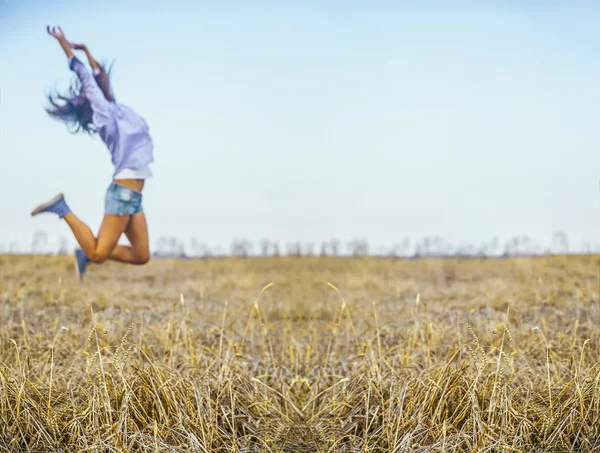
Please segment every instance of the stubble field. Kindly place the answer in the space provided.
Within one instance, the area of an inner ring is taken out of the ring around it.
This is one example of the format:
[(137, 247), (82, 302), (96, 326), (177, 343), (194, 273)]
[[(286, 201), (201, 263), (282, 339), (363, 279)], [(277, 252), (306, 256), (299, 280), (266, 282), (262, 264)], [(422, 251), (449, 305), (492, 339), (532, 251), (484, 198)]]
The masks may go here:
[(600, 450), (600, 315), (598, 257), (580, 257), (498, 260), (434, 260), (392, 261), (369, 259), (298, 258), (236, 259), (198, 261), (156, 260), (144, 267), (127, 267), (114, 263), (91, 268), (84, 285), (76, 281), (69, 257), (0, 257), (0, 451), (111, 452), (584, 452)]

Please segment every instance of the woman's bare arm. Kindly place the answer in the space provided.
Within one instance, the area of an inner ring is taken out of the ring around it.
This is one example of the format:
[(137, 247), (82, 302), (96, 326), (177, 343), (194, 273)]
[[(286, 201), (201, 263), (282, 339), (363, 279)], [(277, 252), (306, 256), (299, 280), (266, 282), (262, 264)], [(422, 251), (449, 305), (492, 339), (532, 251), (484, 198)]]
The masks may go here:
[(67, 40), (61, 28), (59, 27), (53, 27), (47, 26), (47, 32), (52, 36), (57, 39), (57, 40), (63, 49), (68, 58), (75, 56), (74, 55), (71, 45)]
[(82, 44), (70, 43), (71, 48), (76, 50), (80, 50), (84, 51), (88, 59), (89, 63), (92, 68), (94, 72), (100, 71), (101, 69), (100, 65), (99, 64), (95, 59), (85, 44)]
[(105, 98), (113, 103), (115, 100), (109, 78), (104, 69), (96, 60), (91, 53), (85, 44), (70, 43), (71, 47), (76, 50), (80, 50), (84, 51), (88, 59), (89, 63), (92, 68), (94, 77), (98, 85), (104, 94)]
[(61, 27), (49, 27), (48, 25), (47, 30), (50, 35), (57, 39), (69, 59), (69, 66), (77, 75), (81, 82), (83, 91), (91, 106), (95, 113), (101, 116), (108, 116), (108, 103), (103, 93), (96, 83), (93, 77), (79, 60), (75, 56), (71, 44), (67, 41)]

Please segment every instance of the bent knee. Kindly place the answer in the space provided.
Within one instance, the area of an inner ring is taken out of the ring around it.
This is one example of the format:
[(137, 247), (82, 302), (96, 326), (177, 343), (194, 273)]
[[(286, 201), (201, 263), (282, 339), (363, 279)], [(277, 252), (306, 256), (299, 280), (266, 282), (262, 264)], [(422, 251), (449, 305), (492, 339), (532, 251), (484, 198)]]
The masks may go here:
[(103, 252), (99, 252), (95, 251), (88, 257), (93, 263), (97, 264), (101, 264), (107, 261), (108, 257), (108, 254)]
[(151, 258), (149, 254), (143, 254), (138, 256), (137, 256), (135, 260), (135, 264), (142, 265), (144, 265), (146, 264), (150, 261), (150, 257)]

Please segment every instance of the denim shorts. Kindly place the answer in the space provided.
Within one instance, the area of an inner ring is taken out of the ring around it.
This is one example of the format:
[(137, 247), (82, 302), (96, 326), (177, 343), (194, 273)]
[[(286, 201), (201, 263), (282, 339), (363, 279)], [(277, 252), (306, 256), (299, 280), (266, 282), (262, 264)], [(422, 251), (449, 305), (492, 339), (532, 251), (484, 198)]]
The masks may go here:
[(107, 189), (105, 200), (105, 214), (112, 215), (117, 215), (121, 216), (126, 215), (133, 215), (137, 213), (143, 212), (142, 205), (142, 194), (124, 186), (113, 183)]

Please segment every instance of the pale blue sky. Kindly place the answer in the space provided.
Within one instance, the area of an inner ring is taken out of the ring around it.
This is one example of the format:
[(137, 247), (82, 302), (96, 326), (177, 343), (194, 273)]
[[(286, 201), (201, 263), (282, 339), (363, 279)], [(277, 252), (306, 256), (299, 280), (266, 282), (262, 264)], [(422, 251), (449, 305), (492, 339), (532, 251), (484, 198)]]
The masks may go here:
[(597, 243), (600, 220), (600, 6), (592, 2), (441, 2), (172, 2), (62, 1), (0, 0), (0, 191), (3, 195), (0, 219), (0, 244), (16, 240), (27, 247), (35, 230), (47, 230), (52, 240), (69, 233), (66, 226), (52, 217), (30, 219), (29, 212), (37, 203), (63, 190), (73, 210), (96, 230), (102, 217), (103, 196), (112, 172), (108, 153), (99, 139), (69, 134), (65, 126), (50, 119), (43, 110), (44, 93), (57, 82), (64, 86), (72, 76), (61, 48), (45, 32), (45, 25), (61, 25), (70, 40), (86, 42), (97, 58), (115, 59), (113, 84), (117, 100), (136, 109), (149, 123), (156, 147), (152, 178), (143, 193), (153, 244), (159, 236), (197, 237), (200, 241), (228, 248), (234, 238), (316, 241), (365, 237), (375, 246), (436, 234), (454, 242), (475, 242), (522, 233), (548, 244), (554, 230), (565, 230), (576, 247), (584, 238)]

